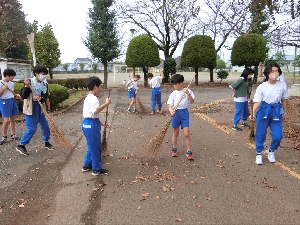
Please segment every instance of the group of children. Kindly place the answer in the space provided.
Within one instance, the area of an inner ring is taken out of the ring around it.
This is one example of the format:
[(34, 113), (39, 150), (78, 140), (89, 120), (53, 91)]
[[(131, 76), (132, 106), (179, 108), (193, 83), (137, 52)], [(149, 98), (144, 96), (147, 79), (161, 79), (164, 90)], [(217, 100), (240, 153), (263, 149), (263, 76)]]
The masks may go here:
[[(256, 134), (256, 164), (262, 164), (263, 162), (261, 153), (264, 149), (264, 144), (266, 139), (267, 127), (271, 127), (272, 139), (270, 147), (267, 151), (269, 162), (275, 162), (275, 155), (274, 151), (278, 149), (282, 136), (282, 121), (286, 119), (288, 94), (285, 82), (276, 80), (282, 73), (278, 64), (274, 62), (267, 64), (264, 71), (265, 81), (258, 86), (253, 100), (254, 102), (253, 111), (249, 116), (246, 81), (252, 77), (254, 70), (246, 67), (238, 80), (229, 86), (233, 91), (236, 110), (234, 115), (233, 130), (242, 130), (238, 126), (239, 121), (242, 120), (242, 126), (249, 127), (246, 121), (248, 117), (251, 120), (257, 119)], [(48, 87), (45, 76), (49, 71), (43, 66), (36, 66), (33, 70), (34, 77), (25, 79), (20, 97), (17, 93), (15, 97), (24, 99), (23, 110), (27, 129), (21, 139), (19, 144), (16, 149), (20, 153), (24, 155), (29, 155), (25, 146), (28, 144), (36, 131), (37, 125), (39, 122), (42, 132), (43, 139), (45, 143), (45, 148), (52, 150), (55, 148), (49, 143), (50, 135), (50, 131), (48, 123), (42, 111), (39, 103), (45, 103), (48, 96)], [(85, 136), (87, 143), (87, 150), (83, 162), (82, 172), (84, 172), (92, 170), (92, 175), (97, 175), (108, 174), (109, 170), (102, 168), (101, 159), (102, 146), (101, 141), (101, 126), (110, 127), (99, 120), (99, 113), (111, 103), (111, 99), (107, 97), (105, 103), (100, 105), (97, 97), (101, 91), (101, 86), (102, 82), (97, 76), (88, 77), (87, 84), (89, 92), (84, 101), (83, 108), (83, 113), (82, 130)], [(171, 156), (178, 157), (177, 142), (180, 127), (182, 127), (187, 150), (186, 155), (188, 160), (194, 159), (191, 145), (191, 141), (189, 128), (190, 126), (189, 122), (190, 118), (188, 109), (189, 105), (194, 103), (195, 95), (190, 89), (184, 87), (184, 76), (180, 74), (176, 74), (171, 77), (171, 81), (175, 90), (170, 95), (167, 101), (169, 113), (172, 117), (171, 125), (173, 129)], [(3, 121), (2, 131), (3, 133), (2, 141), (6, 142), (7, 136), (7, 129), (9, 122), (11, 125), (11, 139), (16, 139), (14, 116), (19, 113), (16, 101), (14, 98), (14, 86), (12, 81), (15, 75), (14, 70), (8, 69), (3, 72), (4, 77), (0, 84), (0, 109), (2, 113)], [(154, 78), (153, 74), (148, 74), (149, 85), (152, 89), (151, 98), (152, 115), (155, 114), (156, 103), (158, 106), (158, 112), (162, 113), (161, 93), (160, 84), (163, 78), (163, 74)], [(126, 112), (137, 112), (136, 106), (137, 82), (140, 78), (138, 74), (125, 85), (128, 89), (128, 97), (132, 99)], [(133, 105), (133, 111), (130, 110)]]
[(266, 151), (269, 162), (273, 163), (276, 162), (275, 152), (278, 148), (283, 137), (283, 127), (282, 122), (286, 119), (287, 111), (287, 99), (289, 98), (288, 93), (287, 86), (283, 78), (279, 78), (283, 75), (278, 63), (274, 61), (270, 61), (265, 67), (263, 74), (262, 71), (262, 63), (259, 64), (261, 76), (265, 77), (264, 82), (257, 87), (253, 100), (254, 103), (253, 110), (249, 115), (247, 92), (247, 80), (251, 79), (255, 71), (249, 68), (245, 68), (239, 79), (229, 86), (233, 91), (233, 95), (236, 109), (234, 114), (232, 130), (242, 131), (242, 129), (237, 126), (240, 120), (242, 120), (242, 126), (249, 128), (250, 126), (246, 123), (247, 117), (251, 120), (256, 120), (256, 131), (255, 135), (256, 155), (255, 163), (259, 165), (263, 165), (263, 160), (262, 153), (266, 139), (267, 130), (270, 126), (271, 134), (271, 141), (270, 146)]

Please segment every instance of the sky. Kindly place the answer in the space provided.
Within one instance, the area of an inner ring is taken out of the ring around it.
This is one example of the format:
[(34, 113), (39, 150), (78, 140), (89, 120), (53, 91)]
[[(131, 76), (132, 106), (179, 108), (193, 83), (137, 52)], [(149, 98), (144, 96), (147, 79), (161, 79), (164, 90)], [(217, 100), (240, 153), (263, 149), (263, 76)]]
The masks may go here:
[(81, 1), (68, 0), (19, 0), (23, 7), (22, 8), (23, 12), (27, 15), (25, 20), (31, 23), (35, 20), (37, 20), (39, 25), (43, 26), (49, 22), (52, 26), (54, 34), (58, 42), (61, 53), (61, 59), (60, 57), (62, 63), (72, 63), (78, 58), (84, 58), (88, 57), (91, 58), (91, 54), (83, 43), (82, 39), (85, 39), (87, 35), (87, 28), (88, 11), (92, 5), (90, 0), (79, 0)]

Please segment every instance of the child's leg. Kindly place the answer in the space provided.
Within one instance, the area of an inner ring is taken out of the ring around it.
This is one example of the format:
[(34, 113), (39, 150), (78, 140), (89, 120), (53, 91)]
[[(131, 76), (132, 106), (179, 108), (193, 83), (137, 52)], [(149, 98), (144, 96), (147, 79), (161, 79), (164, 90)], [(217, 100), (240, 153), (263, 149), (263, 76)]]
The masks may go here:
[(257, 114), (256, 115), (256, 132), (255, 137), (256, 147), (256, 151), (257, 153), (261, 153), (264, 149), (264, 144), (266, 139), (267, 129), (269, 125), (269, 119), (263, 119), (264, 115), (264, 114), (263, 110), (258, 110)]
[(45, 142), (49, 141), (50, 137), (50, 130), (48, 122), (46, 119), (44, 114), (41, 114), (40, 117), (39, 123), (41, 128), (43, 139)]
[(183, 127), (183, 131), (186, 144), (187, 150), (188, 151), (192, 150), (191, 149), (191, 140), (189, 131), (189, 127), (185, 127), (184, 129)]
[(5, 117), (3, 118), (2, 131), (2, 135), (7, 137), (7, 134), (8, 126), (10, 122), (10, 117)]
[(283, 137), (282, 120), (282, 116), (281, 118), (280, 116), (279, 121), (271, 121), (270, 125), (271, 135), (272, 141), (271, 139), (270, 149), (274, 151), (275, 150), (277, 150), (280, 145), (280, 143)]
[(235, 102), (235, 106), (236, 108), (234, 116), (234, 122), (233, 120), (234, 125), (237, 125), (242, 117), (243, 115), (244, 103), (242, 102)]
[(151, 97), (151, 103), (152, 111), (155, 111), (156, 101), (156, 93), (154, 88), (152, 88)]
[(173, 148), (177, 148), (177, 143), (179, 132), (179, 128), (174, 128), (173, 132), (172, 141)]
[(249, 114), (248, 101), (245, 101), (243, 105), (243, 113), (242, 120), (245, 121), (248, 119)]
[(162, 108), (161, 95), (161, 89), (159, 89), (157, 95), (157, 101), (158, 109), (161, 110)]
[(14, 135), (15, 133), (15, 116), (14, 115), (10, 117), (10, 123), (11, 135)]

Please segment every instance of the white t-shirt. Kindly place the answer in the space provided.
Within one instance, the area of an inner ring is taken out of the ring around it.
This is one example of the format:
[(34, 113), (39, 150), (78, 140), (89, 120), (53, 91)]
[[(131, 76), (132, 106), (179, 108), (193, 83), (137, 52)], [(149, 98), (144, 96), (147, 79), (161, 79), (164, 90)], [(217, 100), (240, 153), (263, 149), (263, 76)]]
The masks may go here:
[[(187, 94), (185, 94), (183, 90), (179, 91), (178, 90), (175, 90), (170, 94), (169, 98), (167, 102), (167, 104), (172, 106), (173, 110), (174, 109), (176, 105), (177, 105), (181, 98), (184, 93), (184, 96), (179, 105), (177, 109), (184, 109), (188, 108), (189, 104), (189, 102)], [(195, 96), (194, 93), (189, 89), (188, 90), (194, 100)]]
[(161, 80), (162, 82), (162, 77), (160, 76), (155, 76), (157, 77), (153, 77), (149, 82), (150, 87), (153, 88), (159, 88), (160, 86)]
[(86, 118), (99, 118), (99, 113), (95, 114), (96, 109), (99, 105), (99, 101), (97, 97), (96, 96), (92, 94), (88, 94), (85, 99), (84, 101), (83, 108), (83, 117)]
[(281, 81), (285, 82), (285, 78), (283, 72), (277, 79), (277, 81)]
[(138, 82), (133, 79), (130, 79), (127, 84), (128, 84), (128, 89), (129, 89), (133, 88), (134, 90), (138, 89), (137, 83)]
[(286, 83), (281, 81), (276, 81), (276, 83), (272, 85), (267, 82), (264, 82), (258, 86), (253, 99), (254, 102), (258, 102), (260, 103), (263, 101), (269, 104), (279, 103), (281, 100), (285, 100), (289, 98), (288, 93), (288, 91)]
[[(14, 98), (14, 94), (10, 91), (7, 88), (7, 91), (6, 89), (0, 97), (2, 99), (10, 99)], [(2, 84), (6, 84), (10, 90), (14, 91), (14, 83), (10, 81), (8, 82), (4, 82), (6, 81), (1, 80), (0, 85), (0, 91), (4, 85)]]

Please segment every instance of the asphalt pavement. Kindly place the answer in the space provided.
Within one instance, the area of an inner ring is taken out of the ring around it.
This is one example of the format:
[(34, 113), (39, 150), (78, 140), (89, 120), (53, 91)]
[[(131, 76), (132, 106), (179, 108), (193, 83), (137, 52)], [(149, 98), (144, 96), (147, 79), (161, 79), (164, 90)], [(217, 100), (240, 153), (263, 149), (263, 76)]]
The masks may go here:
[[(66, 111), (53, 115), (53, 121), (76, 148), (72, 151), (59, 148), (53, 151), (44, 149), (39, 128), (27, 148), (30, 155), (27, 157), (19, 154), (15, 149), (17, 142), (11, 141), (0, 147), (1, 160), (0, 175), (0, 224), (48, 224), (179, 224), (299, 224), (300, 195), (299, 182), (300, 178), (299, 159), (299, 152), (290, 148), (291, 144), (288, 139), (283, 139), (281, 148), (276, 153), (277, 163), (269, 163), (264, 154), (264, 165), (256, 165), (254, 145), (249, 140), (250, 131), (246, 129), (240, 132), (231, 130), (234, 107), (230, 91), (227, 87), (203, 86), (191, 88), (196, 96), (195, 103), (190, 106), (190, 130), (195, 160), (189, 162), (185, 155), (185, 144), (182, 132), (179, 133), (178, 144), (179, 157), (171, 157), (171, 147), (172, 127), (168, 129), (162, 143), (158, 160), (153, 160), (152, 152), (144, 148), (161, 129), (168, 117), (166, 101), (173, 87), (164, 87), (162, 92), (164, 114), (150, 115), (150, 88), (140, 88), (138, 96), (147, 112), (131, 114), (124, 111), (129, 102), (126, 91), (122, 86), (122, 77), (115, 83), (110, 83), (112, 103), (109, 107), (108, 123), (112, 126), (107, 130), (108, 155), (102, 158), (103, 167), (111, 171), (108, 175), (92, 176), (90, 172), (81, 172), (83, 159), (86, 149), (86, 141), (81, 132), (82, 110), (82, 100)], [(22, 121), (17, 124), (17, 134), (21, 137), (26, 127)], [(101, 104), (109, 92), (104, 89), (100, 99)], [(102, 112), (99, 119), (104, 120), (106, 112)], [(268, 134), (267, 147), (270, 139)], [(142, 108), (138, 103), (138, 109)]]

